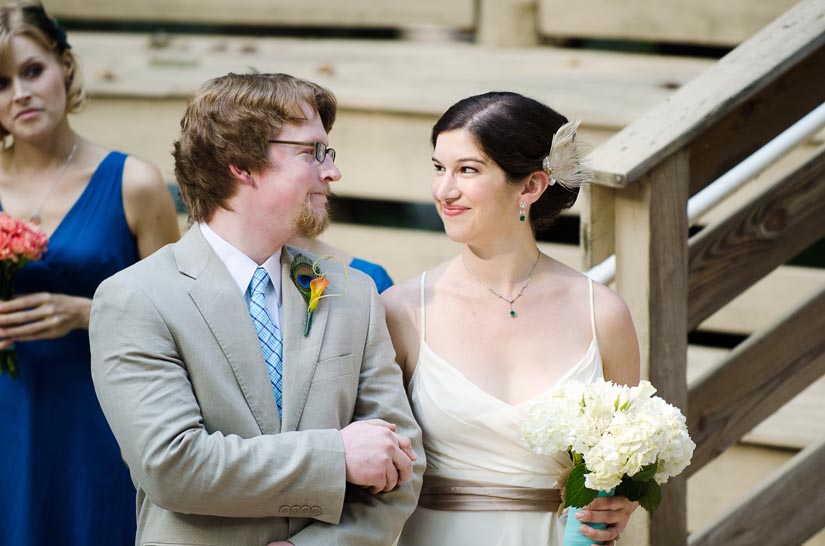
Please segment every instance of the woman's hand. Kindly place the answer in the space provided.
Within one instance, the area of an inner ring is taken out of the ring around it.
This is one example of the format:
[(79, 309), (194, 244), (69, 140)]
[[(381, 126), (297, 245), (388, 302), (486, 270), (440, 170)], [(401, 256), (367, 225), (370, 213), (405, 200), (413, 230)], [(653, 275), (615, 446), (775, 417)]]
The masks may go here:
[[(605, 545), (615, 546), (619, 537), (626, 527), (632, 514), (639, 506), (638, 502), (631, 502), (626, 497), (617, 496), (613, 497), (599, 497), (585, 507), (576, 514), (576, 519), (582, 523), (581, 533), (595, 541), (603, 541)], [(591, 527), (585, 523), (606, 523), (607, 527), (603, 529), (598, 529)]]
[(60, 294), (41, 292), (18, 297), (0, 303), (0, 350), (4, 349), (16, 341), (27, 341), (59, 338), (76, 329), (88, 328), (91, 305), (91, 299)]

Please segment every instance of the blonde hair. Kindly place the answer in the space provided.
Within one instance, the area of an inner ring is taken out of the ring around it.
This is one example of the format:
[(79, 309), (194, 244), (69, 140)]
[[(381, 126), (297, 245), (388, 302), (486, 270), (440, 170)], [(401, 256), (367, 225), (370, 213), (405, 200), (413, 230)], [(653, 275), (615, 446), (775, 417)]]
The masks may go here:
[[(11, 49), (11, 39), (16, 36), (27, 36), (47, 51), (51, 51), (58, 61), (64, 62), (68, 67), (65, 81), (67, 94), (66, 111), (70, 113), (78, 111), (85, 100), (85, 91), (79, 73), (79, 64), (66, 39), (65, 31), (58, 24), (55, 19), (48, 15), (40, 2), (27, 1), (5, 3), (0, 8), (0, 62), (7, 63)], [(10, 133), (0, 125), (0, 138), (6, 137)]]
[(307, 121), (304, 110), (307, 106), (318, 115), (326, 132), (330, 131), (335, 120), (337, 104), (333, 94), (317, 84), (285, 74), (230, 74), (206, 82), (188, 99), (181, 125), (181, 136), (174, 146), (175, 172), (182, 198), (193, 221), (209, 221), (216, 209), (224, 207), (237, 190), (236, 182), (229, 169), (230, 165), (247, 172), (258, 172), (269, 166), (268, 153), (268, 140), (276, 136), (285, 124), (298, 124)]

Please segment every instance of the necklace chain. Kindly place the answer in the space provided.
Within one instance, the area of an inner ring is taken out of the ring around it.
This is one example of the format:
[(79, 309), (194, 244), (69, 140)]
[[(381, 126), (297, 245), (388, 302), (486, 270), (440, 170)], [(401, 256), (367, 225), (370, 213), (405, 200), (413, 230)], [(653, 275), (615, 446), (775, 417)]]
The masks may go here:
[[(29, 221), (38, 227), (41, 223), (42, 219), (40, 215), (42, 209), (61, 178), (66, 168), (74, 156), (77, 149), (77, 140), (76, 138), (70, 152), (52, 183), (49, 189), (41, 201), (39, 205), (30, 216)], [(17, 178), (17, 172), (16, 161), (12, 161), (12, 167), (14, 178)]]
[(510, 305), (509, 315), (513, 318), (517, 317), (517, 313), (514, 309), (513, 305), (523, 294), (525, 290), (532, 280), (532, 274), (542, 254), (538, 252), (536, 259), (533, 263), (524, 282), (516, 295), (512, 298), (508, 298), (487, 285), (479, 279), (467, 265), (464, 259), (464, 254), (461, 255), (461, 260), (464, 267), (473, 278), (482, 286), (498, 298), (506, 302)]

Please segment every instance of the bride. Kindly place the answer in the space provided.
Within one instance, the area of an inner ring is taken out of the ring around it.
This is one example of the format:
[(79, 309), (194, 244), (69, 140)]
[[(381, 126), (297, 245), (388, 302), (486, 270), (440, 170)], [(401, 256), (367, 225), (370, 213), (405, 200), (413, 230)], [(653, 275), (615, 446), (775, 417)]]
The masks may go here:
[[(639, 351), (628, 308), (616, 294), (538, 250), (534, 231), (547, 226), (576, 201), (579, 184), (592, 176), (581, 164), (574, 137), (576, 125), (542, 103), (511, 92), (493, 92), (460, 100), (440, 118), (432, 130), (434, 177), (431, 192), (449, 238), (464, 245), (461, 254), (384, 293), (390, 330), (415, 415), (423, 430), (428, 465), (419, 506), (401, 534), (399, 545), (561, 546), (563, 529), (558, 517), (560, 478), (571, 463), (565, 453), (551, 458), (533, 453), (519, 435), (519, 422), (528, 402), (559, 382), (574, 378), (590, 382), (601, 377), (622, 384), (637, 384), (639, 379)], [(581, 521), (607, 523), (604, 531), (584, 526), (583, 533), (594, 540), (614, 544), (637, 505), (622, 497), (598, 498), (581, 512)]]

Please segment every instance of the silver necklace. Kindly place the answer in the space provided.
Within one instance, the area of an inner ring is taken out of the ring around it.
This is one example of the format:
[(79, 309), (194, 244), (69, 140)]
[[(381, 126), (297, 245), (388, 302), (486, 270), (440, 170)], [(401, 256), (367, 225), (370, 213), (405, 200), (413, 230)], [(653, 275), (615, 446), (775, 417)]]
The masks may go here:
[[(41, 225), (42, 219), (40, 214), (42, 209), (61, 178), (67, 166), (71, 161), (74, 156), (77, 149), (77, 140), (76, 138), (70, 152), (57, 175), (54, 179), (49, 189), (34, 212), (29, 216), (29, 222), (37, 226)], [(17, 174), (16, 161), (12, 161), (12, 168), (14, 177), (17, 178)]]
[(523, 295), (524, 291), (531, 281), (532, 279), (532, 274), (540, 258), (541, 254), (539, 251), (537, 257), (530, 269), (527, 277), (516, 295), (512, 298), (508, 298), (487, 285), (478, 278), (470, 269), (466, 264), (463, 253), (461, 256), (461, 260), (464, 267), (473, 278), (482, 286), (498, 298), (508, 303), (510, 307), (509, 315), (513, 318), (517, 318), (517, 314), (512, 305)]

